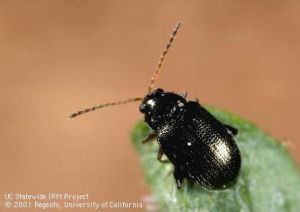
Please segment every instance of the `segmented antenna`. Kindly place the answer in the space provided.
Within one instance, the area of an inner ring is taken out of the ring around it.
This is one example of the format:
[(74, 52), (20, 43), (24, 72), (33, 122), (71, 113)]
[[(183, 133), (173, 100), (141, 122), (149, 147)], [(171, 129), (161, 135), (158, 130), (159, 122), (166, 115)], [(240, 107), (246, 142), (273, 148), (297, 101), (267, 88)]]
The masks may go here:
[(143, 98), (137, 97), (135, 98), (131, 98), (126, 100), (114, 102), (108, 103), (103, 104), (89, 108), (82, 110), (79, 111), (70, 115), (69, 118), (73, 118), (78, 116), (89, 112), (94, 111), (101, 108), (110, 106), (126, 104), (130, 102), (141, 101), (143, 100)]
[[(166, 46), (160, 59), (158, 65), (154, 74), (151, 79), (150, 85), (148, 91), (149, 94), (153, 89), (154, 85), (154, 83), (157, 79), (158, 78), (160, 73), (160, 69), (163, 63), (165, 57), (172, 43), (175, 38), (175, 36), (177, 33), (182, 23), (178, 22), (175, 27)], [(73, 118), (83, 114), (91, 112), (96, 110), (99, 109), (110, 106), (127, 104), (128, 103), (132, 102), (141, 101), (143, 100), (143, 98), (137, 97), (135, 98), (131, 98), (126, 100), (108, 103), (103, 104), (89, 108), (82, 110), (79, 111), (70, 115), (69, 118)]]
[(160, 73), (160, 69), (163, 63), (165, 57), (172, 43), (175, 38), (175, 36), (177, 33), (182, 23), (178, 22), (175, 27), (166, 46), (166, 47), (163, 52), (163, 54), (162, 54), (157, 67), (156, 70), (151, 79), (150, 85), (148, 89), (148, 93), (150, 93), (153, 89), (155, 81), (158, 79)]

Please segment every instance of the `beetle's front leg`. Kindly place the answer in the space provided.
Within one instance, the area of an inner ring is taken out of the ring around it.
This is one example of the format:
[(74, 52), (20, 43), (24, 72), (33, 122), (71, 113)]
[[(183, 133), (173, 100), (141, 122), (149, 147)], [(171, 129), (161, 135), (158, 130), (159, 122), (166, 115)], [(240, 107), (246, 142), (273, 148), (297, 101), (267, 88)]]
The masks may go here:
[(142, 142), (143, 144), (148, 143), (152, 141), (157, 138), (157, 133), (155, 132), (151, 132)]

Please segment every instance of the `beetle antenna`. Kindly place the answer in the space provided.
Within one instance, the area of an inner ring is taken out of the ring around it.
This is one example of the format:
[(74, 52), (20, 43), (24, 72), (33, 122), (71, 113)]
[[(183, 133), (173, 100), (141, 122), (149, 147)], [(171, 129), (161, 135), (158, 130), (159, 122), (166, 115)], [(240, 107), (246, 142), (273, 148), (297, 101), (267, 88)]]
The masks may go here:
[(161, 67), (163, 63), (165, 57), (173, 41), (174, 40), (177, 33), (182, 23), (178, 22), (175, 27), (165, 48), (158, 63), (156, 70), (151, 79), (150, 85), (148, 89), (148, 93), (150, 93), (153, 89), (155, 81), (158, 79), (160, 73)]
[(73, 118), (86, 113), (94, 111), (101, 108), (117, 105), (121, 105), (126, 104), (130, 102), (142, 101), (143, 99), (144, 98), (137, 97), (135, 98), (131, 98), (126, 100), (114, 102), (108, 103), (103, 104), (89, 108), (82, 110), (79, 111), (70, 115), (69, 118)]

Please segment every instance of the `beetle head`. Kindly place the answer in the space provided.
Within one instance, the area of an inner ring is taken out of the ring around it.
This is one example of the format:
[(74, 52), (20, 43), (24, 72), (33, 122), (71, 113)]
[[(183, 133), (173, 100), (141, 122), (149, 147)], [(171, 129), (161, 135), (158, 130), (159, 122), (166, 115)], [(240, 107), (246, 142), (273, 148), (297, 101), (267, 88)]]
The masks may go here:
[(145, 116), (145, 121), (153, 130), (157, 130), (161, 128), (166, 124), (170, 122), (173, 119), (177, 117), (178, 113), (186, 103), (186, 99), (174, 93), (166, 92), (164, 90), (160, 89), (155, 89), (155, 90), (145, 96), (139, 108), (141, 113), (142, 112)]

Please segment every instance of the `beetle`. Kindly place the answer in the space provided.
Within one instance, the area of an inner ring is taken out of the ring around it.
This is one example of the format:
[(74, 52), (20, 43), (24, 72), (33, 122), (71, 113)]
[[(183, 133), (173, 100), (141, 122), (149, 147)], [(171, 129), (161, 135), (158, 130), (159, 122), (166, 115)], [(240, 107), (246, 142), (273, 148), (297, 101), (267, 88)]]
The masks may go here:
[[(131, 98), (126, 100), (103, 104), (73, 113), (70, 118), (108, 106), (125, 104), (132, 102), (141, 101), (139, 108), (140, 112), (144, 115), (144, 120), (153, 131), (142, 143), (152, 141), (156, 138), (159, 145), (159, 149), (157, 155), (157, 159), (161, 162), (171, 162), (174, 166), (174, 170), (173, 174), (178, 189), (180, 189), (185, 178), (195, 184), (210, 190), (220, 190), (228, 188), (235, 183), (240, 171), (241, 165), (241, 155), (238, 146), (235, 141), (234, 137), (239, 132), (236, 128), (222, 123), (201, 105), (197, 99), (189, 101), (186, 94), (177, 94), (173, 92), (167, 92), (160, 88), (154, 89), (154, 83), (159, 76), (162, 64), (169, 49), (181, 24), (178, 22), (164, 50), (150, 84), (147, 94), (142, 98)], [(167, 160), (161, 158), (166, 154)]]

